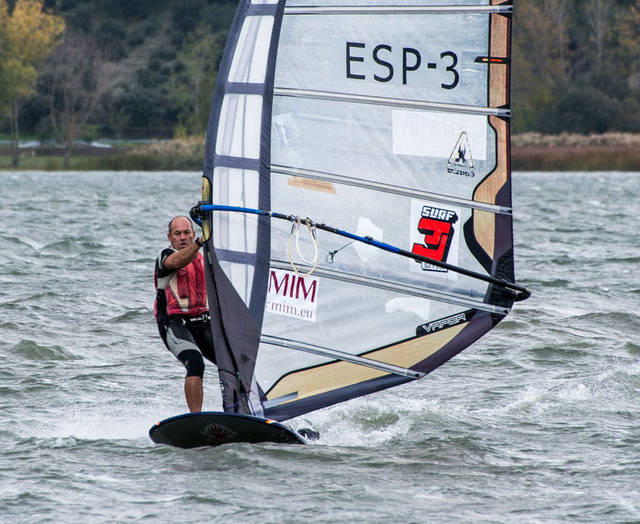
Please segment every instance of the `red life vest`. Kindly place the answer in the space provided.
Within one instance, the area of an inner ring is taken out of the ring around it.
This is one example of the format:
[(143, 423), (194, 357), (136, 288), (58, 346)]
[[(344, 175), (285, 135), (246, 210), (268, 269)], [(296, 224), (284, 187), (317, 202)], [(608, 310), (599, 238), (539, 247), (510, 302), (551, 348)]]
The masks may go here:
[(202, 254), (198, 253), (195, 259), (188, 265), (175, 271), (168, 280), (164, 290), (166, 301), (166, 311), (167, 315), (181, 315), (191, 317), (199, 316), (203, 313), (208, 311), (208, 304), (205, 279), (204, 262)]

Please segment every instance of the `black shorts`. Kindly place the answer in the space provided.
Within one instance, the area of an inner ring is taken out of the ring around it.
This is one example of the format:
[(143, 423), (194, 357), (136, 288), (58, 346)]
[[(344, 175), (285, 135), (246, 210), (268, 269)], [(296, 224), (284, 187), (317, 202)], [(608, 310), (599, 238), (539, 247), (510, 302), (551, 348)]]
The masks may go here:
[(161, 337), (165, 345), (174, 356), (180, 360), (179, 356), (183, 351), (190, 350), (197, 350), (209, 361), (216, 363), (212, 336), (209, 324), (209, 316), (206, 314), (196, 319), (192, 319), (175, 315), (169, 317), (165, 323), (158, 323), (158, 329)]

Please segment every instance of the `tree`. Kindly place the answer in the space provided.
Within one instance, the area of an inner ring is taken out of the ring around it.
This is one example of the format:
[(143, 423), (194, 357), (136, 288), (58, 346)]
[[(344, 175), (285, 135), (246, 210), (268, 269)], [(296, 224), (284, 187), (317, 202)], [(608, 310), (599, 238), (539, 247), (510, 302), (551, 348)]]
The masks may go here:
[(599, 72), (602, 68), (605, 51), (606, 40), (610, 32), (610, 26), (613, 10), (610, 0), (589, 0), (585, 5), (588, 24), (592, 31), (592, 37), (595, 45), (596, 59), (596, 64)]
[(108, 60), (106, 52), (91, 37), (75, 32), (67, 32), (62, 42), (52, 54), (48, 62), (48, 74), (46, 78), (46, 87), (52, 126), (55, 134), (65, 147), (64, 158), (64, 168), (68, 167), (73, 141), (79, 136), (88, 120), (94, 113), (99, 101), (109, 88), (115, 77), (116, 65)]
[(568, 45), (569, 41), (567, 7), (565, 0), (544, 0), (540, 2), (536, 0), (516, 3), (513, 46), (513, 89), (515, 94), (514, 101), (514, 130), (518, 132), (539, 129), (540, 115), (553, 104), (556, 93), (562, 91), (568, 82)]
[(618, 62), (626, 65), (626, 73), (629, 75), (632, 87), (640, 88), (640, 78), (637, 77), (640, 72), (640, 7), (636, 6), (629, 6), (629, 8), (621, 11), (616, 25), (619, 29)]
[(34, 91), (39, 69), (52, 50), (55, 42), (64, 31), (64, 22), (62, 18), (43, 11), (43, 2), (39, 0), (17, 0), (12, 11), (6, 0), (0, 0), (0, 113), (9, 116), (11, 125), (12, 164), (18, 166), (19, 156), (18, 144), (19, 140), (18, 120), (20, 103)]
[(198, 24), (185, 40), (182, 49), (176, 58), (182, 70), (180, 74), (170, 79), (168, 86), (171, 101), (178, 109), (178, 117), (181, 125), (185, 126), (190, 134), (203, 133), (206, 128), (210, 101), (217, 74), (217, 68), (222, 52), (222, 45), (217, 40), (220, 35), (212, 34), (210, 28), (204, 24)]

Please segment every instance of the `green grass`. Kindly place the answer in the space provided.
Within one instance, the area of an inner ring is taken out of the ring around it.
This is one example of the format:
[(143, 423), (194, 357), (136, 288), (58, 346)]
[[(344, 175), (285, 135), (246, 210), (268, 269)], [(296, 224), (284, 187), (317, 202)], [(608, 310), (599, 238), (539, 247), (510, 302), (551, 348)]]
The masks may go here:
[[(191, 157), (178, 156), (169, 154), (143, 154), (131, 152), (125, 154), (84, 157), (70, 157), (69, 171), (160, 171), (185, 170), (202, 170), (203, 156)], [(62, 156), (20, 156), (19, 167), (13, 168), (11, 156), (0, 156), (0, 170), (31, 170), (64, 171), (64, 160)]]
[[(21, 156), (19, 160), (19, 165), (16, 169), (12, 165), (12, 156), (2, 155), (0, 158), (0, 170), (50, 170), (52, 171), (63, 170), (63, 165), (64, 159), (60, 156)], [(78, 167), (78, 161), (83, 160), (79, 158), (72, 158), (70, 164), (69, 170), (81, 170), (82, 168)]]

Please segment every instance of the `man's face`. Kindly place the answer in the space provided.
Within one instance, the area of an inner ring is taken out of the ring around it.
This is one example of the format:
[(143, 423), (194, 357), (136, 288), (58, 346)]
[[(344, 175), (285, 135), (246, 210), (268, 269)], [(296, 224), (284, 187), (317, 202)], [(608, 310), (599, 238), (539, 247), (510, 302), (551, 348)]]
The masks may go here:
[(172, 247), (178, 251), (192, 244), (195, 238), (195, 233), (192, 228), (190, 221), (183, 217), (179, 217), (174, 219), (171, 225), (171, 230), (167, 235), (169, 241)]

